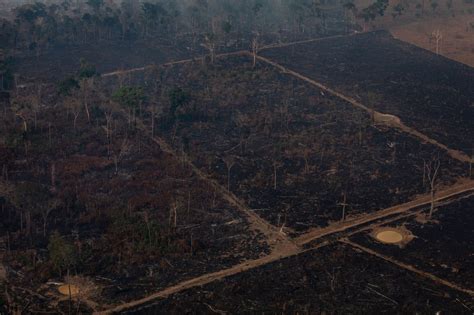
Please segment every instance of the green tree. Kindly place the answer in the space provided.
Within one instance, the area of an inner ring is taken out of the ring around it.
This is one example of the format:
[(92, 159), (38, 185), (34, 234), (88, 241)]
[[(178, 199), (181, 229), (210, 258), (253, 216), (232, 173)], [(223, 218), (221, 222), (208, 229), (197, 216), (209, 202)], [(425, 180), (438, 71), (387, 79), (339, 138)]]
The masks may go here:
[(104, 3), (103, 0), (89, 0), (85, 3), (88, 5), (96, 12), (100, 10)]
[(189, 93), (180, 88), (173, 88), (169, 93), (170, 111), (172, 120), (175, 121), (176, 119), (176, 113), (179, 108), (186, 104), (190, 101), (190, 97)]
[(123, 107), (127, 109), (129, 114), (129, 124), (132, 120), (136, 122), (136, 116), (137, 110), (141, 109), (141, 106), (145, 98), (142, 88), (136, 87), (124, 86), (119, 89), (114, 93), (112, 97), (114, 101), (118, 103)]
[(79, 83), (74, 77), (70, 77), (65, 79), (58, 84), (58, 94), (64, 96), (69, 96), (73, 90), (78, 90), (80, 87)]
[(60, 275), (60, 277), (65, 269), (69, 275), (71, 269), (77, 266), (78, 260), (73, 244), (67, 241), (56, 231), (50, 236), (49, 241), (48, 247), (49, 255), (50, 260)]
[(99, 74), (96, 69), (96, 67), (92, 64), (88, 62), (83, 58), (81, 58), (80, 61), (80, 67), (78, 73), (78, 74), (79, 79), (86, 79), (94, 77), (99, 75)]

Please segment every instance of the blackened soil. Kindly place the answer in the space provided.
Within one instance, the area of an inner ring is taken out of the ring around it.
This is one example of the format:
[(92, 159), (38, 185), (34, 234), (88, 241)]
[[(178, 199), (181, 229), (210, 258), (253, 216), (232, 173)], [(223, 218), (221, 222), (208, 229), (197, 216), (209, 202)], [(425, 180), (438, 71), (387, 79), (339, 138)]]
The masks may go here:
[[(164, 137), (179, 151), (184, 150), (195, 164), (226, 187), (228, 183), (228, 166), (232, 166), (230, 170), (230, 190), (245, 201), (257, 213), (274, 225), (290, 227), (298, 232), (328, 224), (342, 219), (342, 204), (346, 201), (346, 215), (351, 216), (375, 211), (408, 201), (416, 195), (427, 192), (427, 187), (423, 183), (423, 163), (438, 155), (442, 161), (442, 175), (439, 182), (451, 183), (459, 176), (467, 174), (467, 166), (452, 159), (434, 146), (421, 143), (416, 139), (394, 130), (373, 126), (368, 115), (343, 101), (296, 79), (280, 74), (270, 67), (258, 67), (254, 69), (245, 57), (237, 57), (219, 61), (216, 65), (204, 67), (200, 64), (176, 65), (163, 71), (161, 84), (169, 87), (178, 86), (189, 94), (191, 101), (178, 111), (178, 118), (175, 125), (162, 130)], [(144, 83), (154, 80), (147, 78)]]
[(332, 245), (252, 270), (197, 288), (185, 291), (128, 312), (132, 314), (207, 314), (217, 310), (233, 314), (298, 314), (387, 314), (433, 314), (439, 311), (448, 314), (470, 314), (462, 304), (469, 305), (469, 297), (419, 277), (378, 258), (361, 253), (345, 245)]
[(469, 154), (474, 146), (474, 125), (472, 121), (474, 117), (474, 69), (466, 65), (460, 64), (411, 45), (398, 41), (385, 32), (374, 32), (347, 37), (262, 51), (262, 55), (311, 78), (322, 82), (357, 99), (379, 111), (399, 116), (408, 125), (453, 148), (463, 150)]
[(474, 197), (470, 197), (439, 208), (435, 213), (431, 222), (422, 223), (412, 218), (395, 222), (390, 226), (404, 226), (414, 234), (415, 238), (403, 248), (391, 245), (385, 245), (375, 241), (367, 232), (352, 236), (353, 241), (392, 257), (396, 260), (410, 264), (420, 269), (434, 274), (439, 277), (456, 283), (466, 288), (474, 289), (474, 276), (472, 268), (474, 264)]

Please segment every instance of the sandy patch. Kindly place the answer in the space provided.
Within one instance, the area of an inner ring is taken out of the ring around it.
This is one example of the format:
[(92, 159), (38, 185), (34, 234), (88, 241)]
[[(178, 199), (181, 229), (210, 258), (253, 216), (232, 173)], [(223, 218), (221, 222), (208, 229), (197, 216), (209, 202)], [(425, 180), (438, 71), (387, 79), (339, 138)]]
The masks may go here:
[(80, 290), (76, 285), (72, 284), (66, 284), (58, 287), (58, 290), (60, 294), (67, 296), (72, 295), (70, 296), (75, 296), (79, 295), (80, 291)]
[(404, 227), (380, 227), (373, 230), (371, 234), (372, 237), (379, 242), (384, 244), (395, 245), (399, 246), (401, 248), (405, 247), (414, 237), (410, 231)]

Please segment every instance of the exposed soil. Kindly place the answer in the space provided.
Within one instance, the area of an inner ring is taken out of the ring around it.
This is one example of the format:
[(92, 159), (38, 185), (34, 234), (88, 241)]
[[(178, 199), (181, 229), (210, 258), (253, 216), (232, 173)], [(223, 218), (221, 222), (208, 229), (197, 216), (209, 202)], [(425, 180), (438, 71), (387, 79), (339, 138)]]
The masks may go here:
[(410, 23), (403, 23), (389, 27), (389, 30), (394, 37), (401, 40), (434, 52), (436, 51), (435, 40), (430, 40), (430, 36), (432, 32), (439, 29), (443, 36), (440, 47), (440, 54), (451, 59), (468, 65), (474, 68), (474, 42), (472, 39), (474, 36), (474, 29), (470, 25), (474, 20), (474, 16), (466, 14), (448, 17), (435, 17), (414, 21)]
[(394, 244), (401, 242), (403, 238), (402, 234), (396, 231), (386, 230), (384, 231), (378, 232), (375, 236), (375, 238), (383, 243)]
[(68, 296), (75, 296), (79, 294), (80, 292), (79, 288), (74, 285), (68, 284), (57, 287), (59, 288), (58, 289), (58, 292), (63, 295)]

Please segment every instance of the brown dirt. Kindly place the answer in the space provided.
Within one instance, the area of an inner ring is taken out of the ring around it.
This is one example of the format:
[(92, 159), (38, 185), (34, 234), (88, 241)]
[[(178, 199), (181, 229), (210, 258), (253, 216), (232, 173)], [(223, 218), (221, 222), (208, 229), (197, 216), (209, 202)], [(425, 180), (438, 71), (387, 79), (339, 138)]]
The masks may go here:
[[(112, 309), (105, 310), (96, 314), (108, 314), (120, 312), (149, 302), (159, 298), (163, 298), (175, 293), (188, 289), (192, 287), (201, 286), (219, 279), (225, 278), (287, 257), (303, 253), (305, 250), (299, 249), (293, 246), (280, 246), (291, 242), (284, 242), (269, 255), (256, 260), (248, 261), (227, 269), (205, 275), (180, 283), (141, 299), (120, 305)], [(427, 195), (421, 197), (416, 200), (406, 204), (390, 208), (339, 224), (335, 224), (326, 228), (312, 231), (294, 240), (296, 244), (302, 246), (314, 240), (364, 224), (368, 223), (381, 218), (390, 216), (394, 214), (406, 212), (413, 208), (429, 203), (430, 197)], [(439, 192), (436, 200), (439, 201), (460, 194), (474, 190), (474, 181), (467, 181), (469, 182), (453, 186), (443, 191)], [(447, 285), (452, 288), (471, 294), (469, 290), (462, 288), (429, 274), (427, 277), (433, 279), (437, 282)], [(423, 275), (425, 273), (412, 267), (411, 269), (402, 264), (404, 268)], [(325, 246), (324, 242), (319, 246)], [(373, 252), (377, 255), (381, 255), (380, 254)]]
[(451, 59), (465, 64), (474, 67), (474, 28), (470, 28), (470, 23), (474, 22), (474, 17), (467, 15), (458, 16), (454, 17), (442, 17), (418, 20), (404, 24), (391, 26), (389, 30), (395, 38), (434, 52), (436, 49), (434, 43), (429, 40), (430, 34), (435, 30), (439, 29), (444, 36), (441, 43), (440, 54)]
[(72, 295), (70, 296), (75, 296), (79, 295), (80, 291), (80, 290), (76, 285), (72, 284), (66, 284), (58, 287), (58, 290), (60, 294), (67, 296)]

